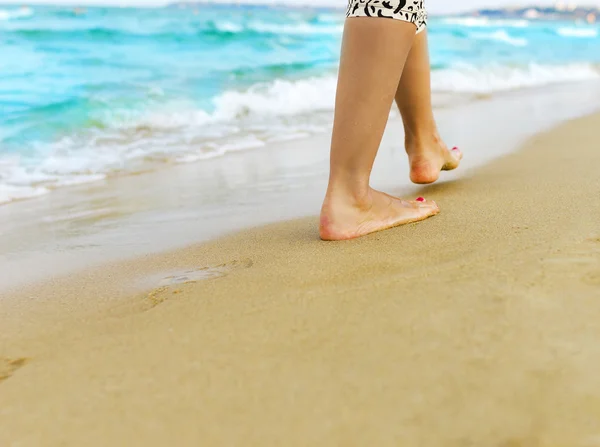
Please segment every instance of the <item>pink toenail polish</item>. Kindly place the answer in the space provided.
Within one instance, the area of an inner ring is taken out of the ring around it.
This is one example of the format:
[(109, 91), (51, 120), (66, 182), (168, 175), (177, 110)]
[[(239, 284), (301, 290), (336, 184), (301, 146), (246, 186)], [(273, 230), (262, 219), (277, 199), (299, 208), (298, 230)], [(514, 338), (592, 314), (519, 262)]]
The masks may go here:
[(425, 199), (423, 197), (419, 197), (415, 200), (421, 202), (425, 202)]
[(455, 151), (460, 149), (457, 147), (453, 147), (452, 150)]

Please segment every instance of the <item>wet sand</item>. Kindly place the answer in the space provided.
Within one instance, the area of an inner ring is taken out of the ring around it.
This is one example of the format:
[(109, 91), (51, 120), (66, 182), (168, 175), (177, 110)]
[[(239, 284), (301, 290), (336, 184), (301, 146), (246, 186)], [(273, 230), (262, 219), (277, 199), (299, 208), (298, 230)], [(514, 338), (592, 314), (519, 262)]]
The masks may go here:
[(600, 153), (597, 136), (600, 115), (575, 120), (530, 140), (524, 148), (462, 178), (421, 189), (422, 194), (439, 202), (443, 213), (420, 224), (401, 227), (346, 243), (318, 242), (315, 217), (269, 225), (180, 250), (117, 263), (19, 290), (0, 301), (0, 446), (112, 445), (293, 446), (320, 445), (367, 446), (600, 446), (600, 172)]

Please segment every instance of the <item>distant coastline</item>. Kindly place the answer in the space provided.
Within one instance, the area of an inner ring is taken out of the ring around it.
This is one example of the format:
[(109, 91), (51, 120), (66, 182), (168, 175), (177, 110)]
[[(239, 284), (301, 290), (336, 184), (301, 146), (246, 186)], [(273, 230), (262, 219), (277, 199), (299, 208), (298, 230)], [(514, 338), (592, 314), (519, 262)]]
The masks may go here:
[[(495, 9), (487, 8), (457, 13), (443, 14), (430, 14), (434, 16), (457, 17), (468, 17), (499, 20), (508, 19), (551, 21), (559, 20), (570, 21), (592, 24), (600, 23), (600, 7), (588, 6), (579, 6), (571, 2), (559, 2), (554, 6), (531, 6), (509, 7)], [(291, 0), (287, 2), (279, 0), (248, 0), (228, 1), (206, 0), (168, 2), (159, 0), (149, 0), (145, 3), (135, 4), (116, 4), (111, 1), (103, 4), (102, 0), (85, 5), (86, 7), (125, 8), (156, 8), (195, 9), (208, 6), (213, 7), (229, 8), (234, 7), (258, 9), (292, 9), (326, 11), (342, 11), (346, 9), (345, 3), (326, 2), (330, 4), (319, 5), (311, 4), (305, 0)], [(16, 3), (4, 3), (0, 1), (0, 8), (13, 8), (21, 6), (22, 10), (28, 6), (60, 7), (82, 6), (78, 0), (65, 0), (55, 3), (41, 3), (36, 0), (30, 2)]]
[(555, 7), (548, 7), (534, 6), (492, 9), (482, 9), (460, 14), (463, 17), (480, 17), (496, 19), (515, 19), (538, 20), (565, 20), (582, 21), (591, 24), (597, 23), (600, 18), (600, 8), (579, 6), (559, 2)]
[[(589, 6), (579, 6), (559, 1), (554, 7), (534, 6), (511, 7), (495, 9), (486, 8), (455, 14), (443, 14), (458, 17), (478, 17), (496, 19), (555, 20), (565, 20), (582, 21), (592, 24), (597, 23), (600, 19), (600, 8)], [(168, 4), (167, 7), (192, 9), (208, 5), (218, 7), (238, 7), (271, 8), (329, 10), (343, 10), (346, 6), (328, 5), (317, 6), (305, 3), (301, 0), (288, 3), (264, 0), (248, 1), (237, 1), (226, 2), (205, 0), (190, 2), (182, 1)]]
[(225, 1), (202, 0), (191, 2), (185, 1), (170, 3), (165, 6), (170, 8), (193, 9), (206, 6), (215, 7), (231, 8), (234, 7), (264, 9), (262, 8), (275, 9), (298, 9), (324, 11), (342, 11), (346, 10), (346, 5), (340, 6), (332, 4), (316, 5), (305, 3), (301, 0), (296, 0), (286, 4), (282, 1), (255, 0), (239, 1)]

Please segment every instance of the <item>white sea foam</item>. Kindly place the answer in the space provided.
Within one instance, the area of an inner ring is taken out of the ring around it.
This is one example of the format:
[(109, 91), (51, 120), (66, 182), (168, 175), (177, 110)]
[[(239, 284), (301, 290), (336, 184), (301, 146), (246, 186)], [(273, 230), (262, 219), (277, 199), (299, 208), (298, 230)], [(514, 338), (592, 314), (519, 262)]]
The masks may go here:
[(505, 27), (524, 28), (529, 26), (529, 21), (523, 19), (517, 20), (503, 19), (499, 20), (495, 19), (491, 19), (484, 17), (451, 17), (443, 19), (443, 23), (448, 24), (471, 28), (472, 27), (480, 28), (483, 27)]
[(591, 64), (582, 63), (557, 66), (531, 64), (527, 67), (489, 66), (482, 68), (466, 65), (457, 66), (452, 68), (432, 72), (432, 86), (435, 91), (474, 93), (491, 93), (572, 81), (578, 81), (600, 79), (600, 71)]
[(249, 114), (272, 115), (291, 115), (309, 112), (316, 110), (330, 109), (335, 96), (336, 80), (335, 76), (325, 76), (296, 81), (277, 80), (272, 83), (254, 86), (246, 92), (228, 91), (215, 99), (216, 110), (213, 116), (219, 119), (239, 118)]
[[(257, 150), (270, 142), (294, 135), (298, 138), (329, 130), (336, 89), (336, 75), (330, 75), (293, 81), (282, 80), (256, 85), (244, 91), (227, 91), (216, 97), (211, 111), (199, 110), (193, 103), (176, 102), (161, 105), (160, 110), (131, 112), (115, 110), (104, 118), (102, 129), (88, 135), (65, 138), (42, 148), (34, 160), (15, 156), (0, 156), (0, 203), (42, 195), (57, 187), (101, 180), (116, 172), (133, 171), (150, 163), (176, 162), (187, 163), (222, 156), (230, 152), (245, 150)], [(489, 93), (563, 82), (600, 79), (600, 72), (592, 64), (575, 64), (560, 66), (532, 65), (525, 67), (487, 66), (482, 68), (468, 65), (462, 65), (432, 72), (432, 85), (434, 92), (477, 93)]]
[[(336, 82), (335, 74), (295, 81), (277, 80), (271, 83), (257, 85), (245, 91), (231, 91), (223, 93), (214, 100), (215, 110), (210, 114), (201, 114), (195, 113), (186, 117), (174, 115), (171, 119), (180, 124), (186, 122), (192, 124), (201, 122), (230, 121), (250, 116), (282, 116), (296, 115), (321, 110), (332, 110), (335, 96)], [(527, 66), (514, 67), (498, 65), (491, 65), (480, 67), (465, 64), (446, 69), (433, 71), (433, 90), (463, 93), (482, 92), (489, 93), (564, 82), (600, 79), (600, 70), (592, 64), (582, 63), (580, 64), (554, 65), (531, 64)]]
[(317, 19), (319, 22), (326, 23), (339, 23), (343, 21), (342, 18), (345, 17), (341, 14), (330, 14), (323, 13), (318, 15)]
[[(316, 77), (295, 81), (279, 80), (269, 83), (256, 85), (245, 91), (227, 91), (214, 99), (214, 109), (212, 113), (196, 110), (177, 112), (170, 111), (147, 115), (142, 122), (142, 125), (178, 128), (216, 123), (229, 123), (246, 118), (261, 118), (289, 116), (311, 113), (317, 111), (330, 111), (333, 107), (337, 80), (334, 74), (326, 76)], [(555, 65), (530, 64), (524, 67), (514, 67), (498, 65), (491, 65), (480, 67), (464, 64), (441, 70), (437, 70), (432, 73), (432, 85), (434, 90), (461, 93), (490, 93), (564, 82), (600, 79), (600, 70), (592, 64), (583, 63), (579, 64)], [(229, 134), (232, 129), (224, 129), (220, 135)], [(213, 128), (217, 133), (219, 128)]]
[(514, 37), (510, 35), (504, 30), (499, 30), (489, 33), (472, 33), (470, 36), (476, 39), (483, 40), (488, 40), (505, 43), (514, 46), (522, 47), (528, 45), (528, 41), (524, 38)]
[(240, 33), (246, 31), (252, 31), (258, 33), (284, 35), (318, 35), (323, 34), (327, 35), (336, 34), (341, 34), (343, 30), (343, 24), (334, 25), (327, 21), (325, 25), (317, 25), (304, 22), (280, 24), (257, 21), (250, 22), (244, 25), (227, 21), (220, 21), (215, 23), (215, 28), (221, 32), (236, 33)]
[(23, 185), (16, 186), (7, 184), (0, 180), (0, 204), (6, 203), (17, 200), (31, 198), (40, 196), (48, 193), (50, 190), (46, 188), (42, 187), (38, 187)]
[(343, 24), (332, 26), (318, 26), (307, 23), (285, 24), (279, 24), (259, 22), (252, 22), (247, 25), (247, 28), (256, 32), (263, 33), (298, 35), (327, 34), (341, 34), (343, 30)]
[(29, 7), (22, 7), (18, 9), (0, 9), (0, 21), (19, 19), (30, 17), (34, 15), (33, 9)]
[(564, 37), (587, 38), (593, 38), (598, 37), (598, 28), (580, 28), (562, 27), (557, 30), (558, 34)]
[(239, 24), (234, 23), (225, 21), (226, 22), (218, 22), (214, 25), (219, 31), (233, 33), (238, 33), (243, 31), (243, 26)]

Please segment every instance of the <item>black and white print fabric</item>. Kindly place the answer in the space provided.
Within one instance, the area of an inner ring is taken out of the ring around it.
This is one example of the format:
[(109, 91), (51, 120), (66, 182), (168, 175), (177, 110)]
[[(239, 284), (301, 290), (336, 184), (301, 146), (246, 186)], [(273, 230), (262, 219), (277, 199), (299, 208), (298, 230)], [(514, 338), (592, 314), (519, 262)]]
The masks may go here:
[(376, 17), (396, 19), (408, 22), (415, 24), (417, 34), (426, 28), (427, 22), (427, 13), (424, 4), (424, 0), (349, 0), (346, 17)]

